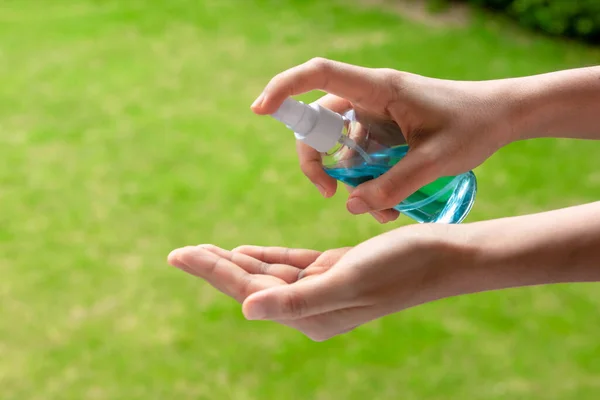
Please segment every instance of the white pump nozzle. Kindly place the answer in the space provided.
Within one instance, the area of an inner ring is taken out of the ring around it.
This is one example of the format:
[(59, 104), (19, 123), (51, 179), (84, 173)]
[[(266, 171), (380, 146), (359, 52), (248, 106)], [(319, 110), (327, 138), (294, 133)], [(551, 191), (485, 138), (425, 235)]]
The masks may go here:
[(271, 115), (274, 118), (285, 124), (289, 129), (293, 130), (297, 139), (301, 141), (320, 152), (326, 152), (335, 146), (343, 136), (344, 121), (342, 116), (315, 103), (308, 105), (291, 98), (287, 98), (276, 112)]

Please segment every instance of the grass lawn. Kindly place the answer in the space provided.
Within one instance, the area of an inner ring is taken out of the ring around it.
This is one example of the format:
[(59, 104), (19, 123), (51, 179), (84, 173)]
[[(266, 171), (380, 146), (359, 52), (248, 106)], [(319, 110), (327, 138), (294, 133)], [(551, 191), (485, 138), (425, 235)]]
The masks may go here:
[[(126, 399), (597, 399), (600, 392), (600, 295), (595, 285), (535, 288), (482, 294), (436, 302), (373, 322), (347, 335), (316, 344), (295, 332), (269, 323), (253, 323), (243, 320), (239, 306), (200, 282), (166, 265), (166, 254), (177, 246), (211, 242), (228, 248), (245, 243), (327, 248), (351, 245), (403, 223), (381, 226), (369, 217), (354, 217), (345, 211), (343, 195), (325, 201), (298, 170), (292, 136), (273, 120), (252, 115), (248, 106), (273, 74), (318, 55), (367, 66), (395, 68), (437, 77), (475, 80), (529, 74), (600, 63), (600, 52), (527, 34), (505, 23), (475, 15), (467, 25), (452, 27), (423, 24), (365, 0), (332, 1), (156, 0), (3, 0), (0, 4), (0, 256), (0, 398), (8, 400)], [(509, 145), (476, 170), (480, 192), (469, 221), (528, 213), (597, 200), (600, 192), (600, 143), (554, 140), (540, 140)]]

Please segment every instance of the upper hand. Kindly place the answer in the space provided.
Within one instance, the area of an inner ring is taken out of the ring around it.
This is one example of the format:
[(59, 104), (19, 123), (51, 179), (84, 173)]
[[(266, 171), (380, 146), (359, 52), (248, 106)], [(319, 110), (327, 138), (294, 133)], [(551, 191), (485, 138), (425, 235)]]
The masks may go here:
[(461, 226), (427, 225), (407, 226), (376, 237), (351, 248), (343, 248), (321, 252), (312, 250), (246, 246), (229, 251), (210, 245), (187, 247), (173, 251), (169, 256), (169, 263), (205, 280), (215, 288), (243, 304), (243, 312), (248, 319), (272, 320), (299, 330), (314, 340), (320, 341), (351, 330), (360, 325), (377, 318), (419, 304), (455, 294), (460, 280), (459, 272), (469, 248), (460, 239)]
[[(318, 89), (329, 93), (317, 102), (337, 112), (342, 112), (354, 108), (374, 117), (396, 121), (410, 148), (409, 153), (387, 173), (352, 190), (347, 205), (348, 210), (355, 214), (370, 212), (381, 222), (388, 222), (397, 218), (398, 212), (391, 209), (415, 191), (440, 177), (460, 174), (476, 167), (502, 146), (513, 140), (509, 101), (506, 95), (508, 85), (502, 81), (465, 82), (436, 79), (390, 69), (371, 69), (318, 58), (278, 74), (272, 79), (252, 106), (254, 112), (261, 115), (274, 113), (287, 97)], [(336, 192), (336, 181), (323, 171), (320, 155), (313, 149), (298, 141), (297, 148), (302, 170), (327, 198)]]

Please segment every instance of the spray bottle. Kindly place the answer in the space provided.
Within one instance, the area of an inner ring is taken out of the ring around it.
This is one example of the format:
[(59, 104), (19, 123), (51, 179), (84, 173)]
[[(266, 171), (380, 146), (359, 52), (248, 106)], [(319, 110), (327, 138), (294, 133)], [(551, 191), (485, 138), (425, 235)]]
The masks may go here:
[[(352, 187), (376, 178), (385, 173), (404, 157), (408, 151), (408, 146), (399, 126), (392, 121), (383, 121), (361, 117), (359, 122), (353, 109), (342, 115), (334, 112), (315, 103), (307, 104), (288, 97), (276, 112), (270, 116), (284, 124), (295, 133), (296, 138), (321, 153), (324, 170), (332, 177)], [(416, 191), (400, 203), (394, 209), (420, 223), (461, 223), (469, 213), (474, 202), (477, 189), (477, 182), (474, 172), (470, 171), (456, 176), (442, 177)]]

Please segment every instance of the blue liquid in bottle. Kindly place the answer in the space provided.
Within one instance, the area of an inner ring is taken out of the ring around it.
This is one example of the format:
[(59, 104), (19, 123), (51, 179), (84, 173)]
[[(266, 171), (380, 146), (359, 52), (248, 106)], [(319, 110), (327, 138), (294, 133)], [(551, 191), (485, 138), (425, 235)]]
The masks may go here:
[[(420, 223), (440, 223), (457, 224), (462, 222), (466, 217), (471, 209), (475, 199), (477, 188), (476, 176), (470, 171), (457, 176), (442, 177), (418, 190), (395, 207), (396, 210)], [(385, 148), (373, 153), (368, 153), (368, 158), (357, 154), (353, 157), (345, 160), (339, 165), (326, 166), (325, 171), (332, 177), (350, 186), (354, 187), (380, 176), (386, 172), (405, 156), (408, 150), (407, 144), (389, 148)]]

